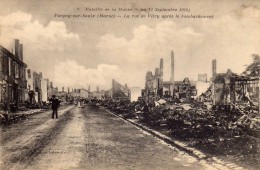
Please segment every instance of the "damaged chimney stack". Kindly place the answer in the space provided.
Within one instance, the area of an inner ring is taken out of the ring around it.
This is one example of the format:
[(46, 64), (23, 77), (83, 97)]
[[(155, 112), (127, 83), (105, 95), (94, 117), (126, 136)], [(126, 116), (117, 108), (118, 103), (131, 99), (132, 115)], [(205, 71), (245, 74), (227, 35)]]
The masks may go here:
[(171, 78), (170, 79), (171, 83), (175, 84), (174, 83), (174, 53), (175, 52), (171, 51)]
[(212, 61), (212, 80), (214, 80), (216, 76), (216, 70), (217, 64), (216, 63), (216, 59), (215, 59), (213, 60)]
[(20, 44), (18, 39), (15, 39), (14, 42), (14, 53), (17, 58), (21, 61), (23, 61), (23, 44)]
[(19, 46), (20, 48), (19, 44), (19, 40), (17, 39), (14, 40), (14, 45), (15, 47), (14, 46), (15, 49), (14, 51), (15, 53), (14, 52), (15, 56), (19, 58)]
[(161, 57), (160, 62), (160, 73), (162, 80), (163, 78), (163, 59)]
[(20, 44), (19, 47), (19, 57), (20, 61), (23, 61), (23, 44)]

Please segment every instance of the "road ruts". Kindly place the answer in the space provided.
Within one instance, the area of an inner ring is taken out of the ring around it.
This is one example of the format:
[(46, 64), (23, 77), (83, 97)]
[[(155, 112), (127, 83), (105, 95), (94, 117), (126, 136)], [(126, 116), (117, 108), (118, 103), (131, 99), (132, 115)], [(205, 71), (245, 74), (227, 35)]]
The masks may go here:
[[(25, 168), (35, 161), (35, 158), (49, 142), (53, 140), (62, 130), (67, 122), (70, 121), (72, 113), (71, 110), (74, 106), (69, 106), (59, 111), (60, 116), (59, 119), (51, 119), (50, 116), (51, 112), (50, 111), (43, 113), (39, 116), (34, 116), (38, 119), (32, 119), (36, 122), (32, 123), (31, 124), (30, 120), (19, 123), (20, 129), (16, 127), (17, 128), (10, 126), (9, 132), (2, 133), (3, 141), (1, 138), (1, 142), (0, 149), (1, 147), (0, 169), (21, 169)], [(16, 135), (13, 137), (8, 138), (9, 134)]]
[[(137, 128), (131, 124), (111, 114), (104, 110), (97, 107), (87, 106), (84, 108), (72, 107), (62, 113), (58, 120), (48, 119), (44, 122), (25, 133), (23, 133), (9, 143), (0, 145), (5, 154), (2, 164), (4, 169), (55, 170), (60, 169), (64, 170), (81, 169), (88, 170), (111, 169), (127, 169), (131, 170), (156, 169), (177, 169), (186, 170), (195, 169), (197, 170), (208, 169), (196, 159), (168, 145), (151, 135)], [(36, 119), (35, 121), (41, 121)]]

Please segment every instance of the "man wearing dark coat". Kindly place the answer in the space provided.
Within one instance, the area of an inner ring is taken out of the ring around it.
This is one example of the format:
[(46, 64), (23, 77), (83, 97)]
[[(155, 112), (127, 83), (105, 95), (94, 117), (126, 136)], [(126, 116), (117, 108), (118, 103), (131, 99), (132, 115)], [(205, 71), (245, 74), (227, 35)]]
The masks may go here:
[(150, 104), (146, 103), (145, 104), (143, 107), (144, 118), (145, 117), (147, 117), (149, 113), (149, 105)]
[(48, 100), (52, 102), (52, 110), (53, 110), (52, 114), (52, 118), (53, 120), (55, 115), (57, 120), (58, 116), (58, 112), (57, 111), (60, 104), (60, 102), (56, 97), (55, 95), (52, 95), (52, 98)]

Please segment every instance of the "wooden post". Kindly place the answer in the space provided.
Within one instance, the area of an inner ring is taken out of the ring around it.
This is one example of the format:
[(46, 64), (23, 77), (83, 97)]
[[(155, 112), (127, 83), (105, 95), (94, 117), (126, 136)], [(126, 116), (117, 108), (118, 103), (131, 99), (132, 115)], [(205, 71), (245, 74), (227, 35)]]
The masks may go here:
[(111, 97), (113, 100), (114, 96), (114, 83), (115, 85), (114, 81), (116, 80), (112, 79), (112, 90)]
[(215, 86), (214, 81), (216, 77), (216, 69), (217, 65), (216, 60), (217, 59), (212, 60), (212, 95), (213, 103), (211, 104), (215, 105), (216, 104), (215, 93)]

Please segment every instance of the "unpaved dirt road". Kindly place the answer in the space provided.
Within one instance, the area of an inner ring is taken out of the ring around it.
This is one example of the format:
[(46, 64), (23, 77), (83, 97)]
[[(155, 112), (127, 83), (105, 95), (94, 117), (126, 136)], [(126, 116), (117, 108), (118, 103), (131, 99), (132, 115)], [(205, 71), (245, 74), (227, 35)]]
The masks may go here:
[(44, 112), (30, 117), (30, 118), (16, 124), (13, 124), (6, 127), (1, 127), (0, 152), (1, 156), (0, 161), (0, 169), (30, 169), (35, 170), (56, 169), (84, 169), (88, 170), (105, 169), (199, 169), (207, 169), (209, 168), (194, 158), (164, 143), (151, 135), (140, 130), (128, 123), (116, 117), (102, 109), (96, 107), (88, 106), (84, 108), (80, 108), (73, 106), (67, 106), (59, 111), (59, 119), (51, 119), (51, 111)]

